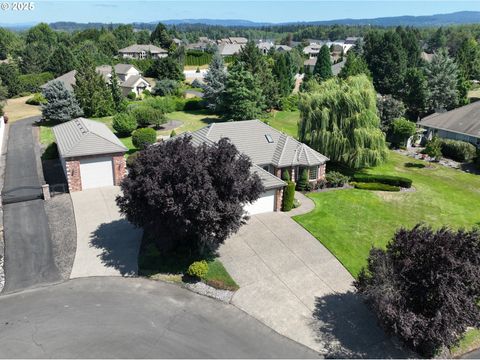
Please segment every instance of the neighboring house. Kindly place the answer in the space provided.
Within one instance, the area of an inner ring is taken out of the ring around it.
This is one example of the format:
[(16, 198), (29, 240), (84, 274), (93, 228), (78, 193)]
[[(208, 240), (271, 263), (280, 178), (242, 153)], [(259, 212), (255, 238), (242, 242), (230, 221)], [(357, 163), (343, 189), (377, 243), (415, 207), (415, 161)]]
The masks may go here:
[(244, 46), (245, 45), (224, 43), (218, 46), (218, 48), (219, 54), (224, 57), (238, 54)]
[(126, 167), (124, 154), (128, 150), (105, 124), (95, 121), (83, 118), (79, 118), (53, 127), (53, 132), (55, 136), (60, 159), (64, 172), (66, 176), (70, 192), (80, 191), (92, 188), (108, 186), (119, 185), (125, 174)]
[(231, 37), (227, 38), (223, 38), (219, 40), (217, 40), (217, 44), (221, 45), (222, 44), (231, 44), (246, 45), (248, 41), (248, 39), (243, 37)]
[(282, 52), (287, 52), (292, 50), (292, 48), (286, 45), (274, 45), (274, 43), (270, 41), (260, 41), (257, 45), (257, 46), (261, 52), (265, 55), (267, 55), (271, 48), (273, 48), (277, 51)]
[(342, 52), (345, 54), (354, 46), (356, 42), (351, 44), (352, 39), (348, 43), (343, 40), (330, 41), (324, 40), (316, 40), (310, 39), (310, 44), (303, 49), (303, 53), (311, 58), (316, 58), (322, 46), (324, 45), (328, 46), (334, 58), (338, 58)]
[(186, 49), (191, 50), (197, 50), (204, 51), (216, 45), (215, 41), (210, 39), (207, 37), (199, 37), (197, 42), (186, 45)]
[[(138, 96), (145, 90), (151, 91), (151, 85), (143, 76), (142, 78), (140, 71), (130, 64), (118, 64), (114, 66), (119, 81), (119, 85), (124, 96), (126, 96), (131, 92), (135, 92)], [(60, 81), (64, 83), (66, 88), (70, 91), (73, 91), (73, 85), (75, 85), (76, 81), (75, 77), (77, 72), (74, 70), (52, 80), (41, 86), (41, 88), (44, 88), (53, 81)], [(106, 83), (110, 83), (111, 78), (112, 68), (110, 65), (102, 65), (97, 67), (96, 66), (96, 71), (103, 76)]]
[(255, 203), (246, 205), (245, 209), (251, 214), (256, 214), (281, 210), (283, 190), (286, 183), (280, 179), (284, 171), (288, 170), (292, 179), (296, 180), (303, 169), (307, 169), (309, 180), (315, 182), (325, 177), (326, 163), (329, 159), (306, 145), (258, 120), (217, 123), (213, 123), (206, 127), (191, 133), (193, 144), (210, 143), (218, 142), (222, 138), (229, 138), (239, 151), (247, 155), (254, 165), (250, 171), (258, 174), (266, 190)]
[[(338, 75), (341, 70), (344, 66), (346, 62), (345, 58), (344, 60), (340, 61), (336, 63), (332, 64), (331, 68), (334, 76)], [(304, 61), (304, 68), (306, 72), (308, 68), (311, 74), (312, 73), (317, 61), (317, 58), (311, 58)]]
[(428, 116), (420, 120), (418, 124), (428, 130), (424, 136), (429, 140), (435, 136), (442, 138), (465, 141), (471, 143), (480, 148), (480, 102), (475, 102), (468, 105), (457, 108), (447, 112), (435, 113)]
[(283, 52), (288, 52), (292, 50), (293, 49), (289, 46), (285, 45), (277, 45), (275, 46), (276, 50), (276, 51)]
[(135, 44), (119, 50), (118, 52), (121, 57), (126, 58), (143, 59), (150, 58), (162, 58), (168, 56), (168, 51), (154, 45), (148, 44)]

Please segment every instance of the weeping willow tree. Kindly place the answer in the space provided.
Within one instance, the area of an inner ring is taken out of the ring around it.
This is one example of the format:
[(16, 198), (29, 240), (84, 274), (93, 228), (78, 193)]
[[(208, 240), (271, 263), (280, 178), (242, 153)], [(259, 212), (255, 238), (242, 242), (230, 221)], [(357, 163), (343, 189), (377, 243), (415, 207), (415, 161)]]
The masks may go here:
[(339, 79), (331, 79), (313, 87), (311, 92), (304, 95), (300, 104), (301, 116), (299, 126), (299, 139), (313, 148), (329, 157), (332, 161), (342, 163), (355, 169), (379, 165), (387, 159), (388, 151), (385, 141), (385, 134), (381, 131), (379, 126), (380, 122), (376, 107), (376, 93), (370, 80), (364, 75), (350, 77), (345, 80)]

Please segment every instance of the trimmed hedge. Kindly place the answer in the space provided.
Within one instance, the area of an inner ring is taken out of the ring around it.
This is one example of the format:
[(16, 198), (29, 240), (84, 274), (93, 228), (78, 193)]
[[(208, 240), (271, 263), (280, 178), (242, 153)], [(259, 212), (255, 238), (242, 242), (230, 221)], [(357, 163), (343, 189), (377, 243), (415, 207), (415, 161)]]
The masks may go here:
[(387, 191), (396, 192), (400, 191), (400, 187), (381, 183), (371, 182), (366, 183), (364, 182), (355, 182), (353, 183), (352, 183), (356, 189), (368, 190), (375, 191)]
[(132, 134), (132, 142), (134, 146), (138, 149), (143, 149), (152, 144), (156, 142), (156, 132), (154, 129), (150, 128), (142, 128), (135, 130)]
[(374, 174), (354, 174), (353, 180), (357, 182), (370, 183), (379, 183), (393, 186), (406, 188), (410, 188), (412, 184), (412, 180), (408, 178), (394, 176)]
[(476, 147), (472, 144), (463, 141), (451, 140), (443, 139), (445, 140), (441, 140), (441, 151), (443, 156), (460, 162), (469, 162), (475, 159), (476, 155)]
[(294, 181), (289, 181), (288, 180), (287, 185), (284, 189), (282, 205), (282, 211), (286, 212), (292, 210), (294, 206), (295, 185)]

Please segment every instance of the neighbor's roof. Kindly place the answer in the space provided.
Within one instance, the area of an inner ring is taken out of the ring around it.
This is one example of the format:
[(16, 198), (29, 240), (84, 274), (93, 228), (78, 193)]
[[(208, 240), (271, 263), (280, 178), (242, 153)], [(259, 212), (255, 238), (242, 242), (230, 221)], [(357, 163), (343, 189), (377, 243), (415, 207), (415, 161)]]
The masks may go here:
[(128, 77), (126, 81), (122, 82), (120, 85), (120, 87), (129, 88), (133, 88), (135, 85), (139, 80), (143, 80), (146, 84), (150, 86), (149, 82), (144, 78), (140, 75), (133, 75), (129, 77)]
[(237, 44), (246, 44), (248, 41), (248, 39), (244, 37), (229, 37), (229, 39), (232, 43)]
[(333, 64), (331, 67), (332, 72), (334, 76), (338, 75), (343, 67), (345, 66), (346, 62), (346, 60), (345, 59), (340, 62)]
[(218, 49), (219, 53), (223, 56), (227, 56), (234, 55), (240, 52), (240, 51), (243, 47), (243, 44), (232, 44), (224, 43), (220, 45)]
[(119, 50), (118, 52), (121, 53), (138, 53), (143, 51), (153, 53), (168, 53), (168, 51), (154, 45), (148, 44), (135, 44)]
[[(193, 138), (197, 138), (201, 141), (206, 139), (211, 142), (217, 142), (222, 138), (229, 138), (239, 151), (249, 156), (254, 164), (261, 165), (271, 164), (277, 167), (294, 166), (313, 166), (323, 164), (330, 159), (325, 156), (312, 149), (308, 146), (258, 120), (245, 121), (214, 123), (192, 133)], [(270, 136), (271, 142), (267, 141)]]
[(433, 60), (434, 54), (432, 53), (428, 53), (424, 51), (422, 53), (421, 51), (420, 57), (425, 61), (429, 63)]
[(73, 91), (73, 85), (75, 85), (76, 81), (75, 77), (77, 72), (76, 70), (73, 70), (69, 72), (49, 81), (40, 87), (43, 88), (47, 87), (48, 85), (54, 81), (59, 81), (63, 82), (67, 90), (72, 91)]
[(478, 138), (480, 138), (480, 102), (475, 102), (468, 105), (443, 113), (435, 113), (420, 120), (419, 125), (430, 128), (438, 129), (466, 135)]
[(285, 45), (276, 45), (275, 47), (277, 51), (290, 51), (293, 49), (289, 46)]
[(119, 74), (125, 74), (130, 70), (133, 68), (134, 69), (138, 72), (139, 72), (133, 65), (129, 64), (116, 64), (114, 67), (116, 73)]
[(105, 124), (95, 121), (83, 118), (78, 118), (53, 127), (53, 132), (55, 136), (59, 154), (64, 158), (116, 153), (123, 153), (128, 150)]

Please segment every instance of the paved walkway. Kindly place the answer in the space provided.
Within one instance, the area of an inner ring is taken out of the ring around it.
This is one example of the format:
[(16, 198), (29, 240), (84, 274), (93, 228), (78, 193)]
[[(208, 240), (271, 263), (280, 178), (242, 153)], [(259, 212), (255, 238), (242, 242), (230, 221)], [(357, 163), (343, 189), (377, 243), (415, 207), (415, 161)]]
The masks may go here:
[(120, 188), (111, 186), (71, 193), (77, 230), (77, 245), (75, 258), (70, 278), (97, 276), (129, 276), (136, 275), (138, 271), (137, 260), (142, 231), (135, 228), (121, 216), (115, 202), (115, 198), (120, 192)]
[(43, 200), (41, 200), (41, 183), (39, 175), (39, 160), (35, 148), (36, 144), (33, 135), (32, 123), (38, 118), (30, 118), (18, 121), (10, 125), (4, 187), (2, 193), (2, 198), (4, 205), (5, 262), (5, 270), (6, 280), (3, 292), (11, 292), (46, 284), (58, 282), (61, 278), (53, 258), (51, 238)]
[(127, 278), (102, 277), (77, 279), (58, 285), (12, 295), (0, 297), (0, 358), (185, 358), (314, 358), (318, 356), (313, 351), (278, 334), (233, 306), (191, 292), (176, 285), (139, 278)]
[(237, 234), (227, 240), (220, 250), (221, 261), (241, 288), (234, 295), (232, 303), (278, 332), (298, 342), (329, 356), (344, 357), (404, 357), (404, 352), (387, 339), (370, 312), (353, 292), (352, 282), (353, 278), (333, 255), (302, 227), (284, 213), (268, 213), (254, 216)]

